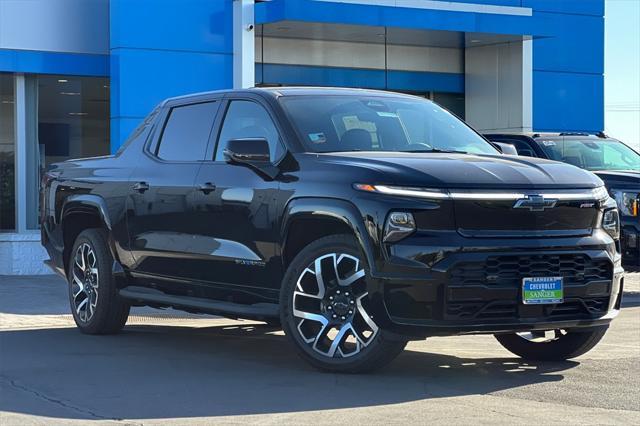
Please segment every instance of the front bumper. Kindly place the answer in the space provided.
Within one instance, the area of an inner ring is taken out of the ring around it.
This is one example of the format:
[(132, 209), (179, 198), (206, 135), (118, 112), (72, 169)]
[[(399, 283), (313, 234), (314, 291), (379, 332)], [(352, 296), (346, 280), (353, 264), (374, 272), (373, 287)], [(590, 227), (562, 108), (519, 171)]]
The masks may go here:
[[(624, 271), (612, 240), (605, 236), (598, 234), (591, 237), (572, 240), (565, 239), (495, 240), (466, 241), (462, 245), (443, 247), (423, 246), (420, 234), (388, 248), (385, 266), (374, 279), (370, 290), (379, 322), (384, 329), (405, 336), (421, 338), (426, 336), (483, 333), (500, 333), (531, 330), (563, 329), (606, 325), (617, 315), (620, 306)], [(522, 279), (526, 277), (540, 277), (562, 276), (564, 280), (564, 303), (549, 305), (526, 305), (522, 303)]]

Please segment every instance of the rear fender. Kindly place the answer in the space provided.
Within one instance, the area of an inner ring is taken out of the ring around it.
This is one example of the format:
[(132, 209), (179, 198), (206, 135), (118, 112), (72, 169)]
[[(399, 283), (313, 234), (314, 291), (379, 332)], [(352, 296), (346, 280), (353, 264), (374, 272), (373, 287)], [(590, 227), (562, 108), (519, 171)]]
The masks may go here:
[(104, 199), (98, 195), (86, 194), (79, 194), (75, 195), (71, 195), (65, 199), (61, 212), (60, 223), (64, 221), (65, 216), (75, 213), (92, 213), (97, 212), (102, 222), (107, 230), (111, 231), (112, 227), (112, 223), (108, 213), (107, 205)]
[[(78, 194), (67, 197), (61, 210), (60, 222), (64, 229), (64, 220), (71, 215), (80, 213), (85, 214), (97, 215), (107, 233), (108, 246), (114, 260), (112, 267), (112, 273), (117, 282), (119, 288), (126, 286), (124, 269), (120, 263), (112, 233), (112, 221), (109, 215), (106, 202), (101, 196), (90, 194)], [(67, 266), (66, 261), (64, 267), (66, 272)]]

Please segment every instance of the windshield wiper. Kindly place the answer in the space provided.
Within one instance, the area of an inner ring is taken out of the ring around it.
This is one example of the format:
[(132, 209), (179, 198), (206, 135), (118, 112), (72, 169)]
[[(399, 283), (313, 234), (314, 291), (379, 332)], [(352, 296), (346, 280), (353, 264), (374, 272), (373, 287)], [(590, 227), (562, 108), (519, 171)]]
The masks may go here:
[(371, 149), (373, 150), (351, 149), (336, 150), (326, 151), (317, 151), (320, 153), (336, 153), (359, 152), (368, 152), (391, 153), (395, 152), (410, 153), (446, 153), (469, 154), (465, 151), (453, 150), (444, 150), (437, 148), (427, 148), (429, 149), (411, 150), (401, 150), (397, 151), (387, 150), (379, 150)]
[(468, 154), (468, 152), (459, 150), (447, 150), (436, 148), (429, 148), (431, 149), (411, 150), (404, 150), (400, 152), (417, 153), (453, 153), (464, 154)]

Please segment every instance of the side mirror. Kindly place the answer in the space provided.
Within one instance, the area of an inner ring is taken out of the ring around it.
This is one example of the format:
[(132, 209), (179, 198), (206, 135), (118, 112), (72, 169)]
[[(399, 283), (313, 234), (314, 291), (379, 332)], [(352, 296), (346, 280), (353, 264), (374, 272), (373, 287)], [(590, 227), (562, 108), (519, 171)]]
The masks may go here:
[(251, 165), (257, 163), (264, 163), (268, 164), (270, 161), (270, 153), (268, 141), (263, 138), (242, 138), (229, 140), (226, 147), (223, 152), (227, 162), (234, 163)]
[(228, 141), (223, 153), (227, 162), (231, 164), (236, 164), (245, 165), (250, 167), (265, 175), (273, 180), (280, 172), (278, 168), (271, 164), (269, 142), (264, 138), (240, 138), (234, 139)]
[(518, 153), (517, 150), (514, 145), (508, 143), (498, 142), (493, 141), (494, 146), (503, 154), (506, 155), (516, 155), (517, 157)]

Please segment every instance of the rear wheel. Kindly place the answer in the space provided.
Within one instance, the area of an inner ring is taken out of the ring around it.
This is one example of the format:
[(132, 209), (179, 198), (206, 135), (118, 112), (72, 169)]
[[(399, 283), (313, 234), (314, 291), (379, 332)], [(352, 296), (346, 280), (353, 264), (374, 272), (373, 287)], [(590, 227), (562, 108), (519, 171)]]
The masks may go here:
[(584, 330), (562, 330), (536, 331), (520, 333), (506, 334), (500, 334), (495, 336), (499, 343), (505, 348), (514, 354), (526, 359), (548, 361), (561, 361), (577, 357), (586, 353), (592, 349), (604, 336), (608, 328), (608, 325)]
[(83, 333), (92, 334), (109, 334), (119, 332), (126, 323), (129, 313), (129, 305), (118, 294), (111, 271), (113, 258), (107, 244), (107, 235), (105, 231), (100, 229), (87, 229), (80, 233), (74, 244), (69, 261), (68, 273), (69, 287), (69, 297), (73, 317), (77, 326)]
[(367, 269), (360, 250), (353, 237), (345, 235), (323, 237), (310, 244), (293, 259), (284, 278), (281, 294), (281, 321), (285, 332), (293, 342), (304, 359), (319, 369), (335, 372), (356, 373), (368, 371), (382, 367), (401, 353), (406, 344), (406, 340), (391, 340), (378, 326), (371, 315), (366, 282)]

